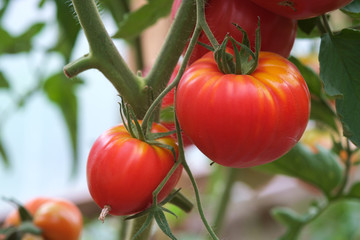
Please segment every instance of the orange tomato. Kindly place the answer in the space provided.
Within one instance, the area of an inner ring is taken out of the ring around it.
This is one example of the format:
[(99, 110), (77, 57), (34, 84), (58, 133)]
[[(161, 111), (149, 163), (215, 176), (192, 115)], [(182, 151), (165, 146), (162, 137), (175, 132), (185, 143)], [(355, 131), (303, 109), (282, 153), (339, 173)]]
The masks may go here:
[[(83, 225), (82, 214), (76, 205), (69, 201), (63, 199), (45, 198), (36, 198), (26, 203), (24, 206), (33, 216), (33, 223), (43, 231), (42, 236), (47, 240), (78, 240), (80, 237)], [(4, 227), (14, 226), (18, 226), (21, 222), (18, 211), (14, 211), (8, 215), (4, 223)]]

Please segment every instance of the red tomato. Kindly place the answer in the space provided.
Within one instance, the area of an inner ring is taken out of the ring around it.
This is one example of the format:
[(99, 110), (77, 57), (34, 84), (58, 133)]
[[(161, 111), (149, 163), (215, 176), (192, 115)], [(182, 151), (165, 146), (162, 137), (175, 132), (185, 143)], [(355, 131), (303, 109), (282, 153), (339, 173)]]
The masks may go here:
[[(248, 33), (250, 42), (251, 42), (253, 48), (255, 41), (255, 32), (258, 25), (258, 17), (260, 17), (261, 37), (261, 51), (268, 51), (277, 53), (285, 57), (288, 57), (292, 48), (296, 36), (297, 22), (293, 20), (277, 15), (265, 9), (260, 7), (248, 0), (208, 0), (205, 10), (206, 19), (209, 26), (216, 38), (218, 42), (222, 42), (227, 33), (234, 37), (236, 40), (241, 42), (242, 38), (242, 33), (231, 23), (236, 23)], [(197, 45), (194, 50), (191, 58), (189, 62), (190, 64), (205, 54), (209, 50), (199, 45)], [(206, 36), (202, 31), (198, 41), (210, 45), (210, 43)], [(172, 13), (176, 12), (181, 0), (175, 0), (173, 6)], [(232, 48), (231, 43), (228, 43), (228, 47)]]
[(315, 17), (323, 14), (327, 12), (335, 10), (348, 4), (353, 0), (250, 0), (262, 7), (268, 10), (285, 17), (293, 19), (305, 19)]
[(225, 166), (241, 168), (254, 166), (267, 163), (276, 159), (291, 149), (300, 139), (307, 125), (310, 109), (310, 95), (306, 83), (298, 70), (291, 62), (277, 54), (268, 52), (260, 52), (259, 64), (256, 70), (250, 75), (223, 74), (219, 71), (211, 51), (210, 52), (190, 66), (184, 74), (179, 84), (176, 98), (175, 109), (181, 126), (184, 132), (201, 151), (214, 162)]
[[(95, 142), (89, 154), (87, 165), (87, 180), (90, 193), (96, 203), (102, 208), (106, 205), (111, 207), (110, 214), (117, 215), (131, 215), (146, 209), (152, 204), (152, 193), (161, 182), (175, 163), (173, 155), (170, 150), (149, 144), (133, 137), (129, 134), (123, 125), (118, 125), (103, 133)], [(182, 169), (181, 164), (176, 170), (158, 195), (158, 202), (162, 201), (171, 191), (177, 183), (181, 175)], [(157, 141), (171, 146), (177, 151), (177, 146), (174, 139), (170, 136), (157, 139)], [(152, 128), (152, 132), (167, 132), (168, 130), (164, 126), (154, 123)]]
[[(48, 198), (44, 198), (40, 197), (29, 201), (24, 206), (33, 216), (33, 223), (43, 231), (42, 236), (47, 240), (79, 240), (83, 226), (82, 215), (78, 207), (71, 202), (62, 199)], [(18, 211), (13, 211), (6, 219), (4, 225), (5, 227), (12, 226), (19, 226), (21, 222)]]

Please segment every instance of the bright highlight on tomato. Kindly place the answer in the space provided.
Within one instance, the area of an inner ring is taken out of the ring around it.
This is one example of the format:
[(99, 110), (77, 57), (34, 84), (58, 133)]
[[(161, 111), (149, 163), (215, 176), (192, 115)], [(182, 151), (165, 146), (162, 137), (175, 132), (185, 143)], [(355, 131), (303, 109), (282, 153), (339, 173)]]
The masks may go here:
[[(33, 223), (43, 231), (42, 236), (47, 240), (79, 240), (83, 226), (82, 215), (80, 211), (76, 205), (69, 201), (61, 199), (38, 197), (27, 202), (24, 206), (33, 217)], [(4, 223), (4, 227), (15, 226), (19, 226), (21, 222), (18, 211), (15, 211), (9, 214)]]
[(179, 84), (176, 99), (175, 108), (181, 127), (186, 134), (201, 151), (214, 162), (226, 166), (240, 168), (250, 167), (270, 162), (280, 157), (292, 148), (299, 140), (307, 126), (310, 110), (310, 95), (306, 83), (298, 70), (291, 62), (275, 53), (265, 52), (260, 52), (258, 67), (251, 75), (223, 74), (218, 68), (211, 51), (190, 66), (184, 74)]
[(353, 0), (250, 0), (262, 7), (270, 11), (285, 17), (293, 19), (305, 19), (315, 17), (323, 14), (343, 7), (351, 2)]
[[(132, 137), (123, 125), (118, 125), (103, 133), (95, 142), (89, 154), (87, 165), (87, 180), (90, 193), (95, 202), (102, 208), (106, 206), (111, 206), (110, 214), (117, 215), (129, 215), (137, 213), (151, 206), (152, 202), (152, 193), (162, 181), (173, 166), (175, 162), (173, 154), (170, 150), (153, 145)], [(181, 175), (182, 167), (180, 164), (158, 195), (159, 202), (166, 198), (177, 183)], [(170, 136), (157, 139), (158, 142), (172, 146), (177, 153), (178, 149), (174, 139)], [(164, 126), (154, 123), (152, 128), (152, 132), (169, 132)]]
[[(268, 51), (277, 53), (285, 57), (288, 57), (292, 48), (296, 36), (297, 22), (294, 20), (283, 17), (273, 13), (255, 4), (249, 0), (208, 0), (206, 4), (205, 13), (207, 22), (210, 28), (218, 42), (222, 42), (228, 32), (231, 36), (240, 41), (242, 38), (242, 33), (231, 23), (235, 23), (241, 26), (248, 34), (251, 43), (255, 43), (255, 32), (258, 26), (258, 18), (260, 18), (261, 32), (261, 51)], [(208, 50), (198, 44), (193, 51), (192, 56), (189, 62), (190, 64), (205, 54)], [(174, 16), (181, 3), (181, 0), (175, 0), (172, 9), (172, 15)], [(203, 31), (198, 40), (200, 42), (210, 45), (210, 43)], [(232, 48), (232, 46), (229, 42), (228, 47)]]

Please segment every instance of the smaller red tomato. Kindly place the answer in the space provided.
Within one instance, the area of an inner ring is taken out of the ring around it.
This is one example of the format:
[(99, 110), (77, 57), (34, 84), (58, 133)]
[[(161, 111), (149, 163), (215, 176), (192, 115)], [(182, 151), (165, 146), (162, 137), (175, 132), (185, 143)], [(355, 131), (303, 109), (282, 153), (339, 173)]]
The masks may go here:
[(279, 15), (292, 19), (305, 19), (315, 17), (340, 8), (350, 3), (353, 0), (292, 0), (250, 0), (264, 8)]
[[(78, 240), (80, 237), (83, 225), (82, 214), (76, 205), (69, 201), (63, 199), (47, 198), (43, 198), (39, 197), (29, 201), (24, 206), (33, 216), (33, 223), (43, 231), (42, 236), (47, 240)], [(4, 225), (5, 227), (14, 226), (19, 226), (21, 222), (18, 211), (13, 211), (6, 219)]]
[[(106, 206), (110, 207), (109, 213), (115, 215), (129, 215), (137, 213), (151, 206), (153, 198), (152, 193), (162, 181), (173, 166), (175, 162), (173, 154), (170, 150), (140, 140), (131, 136), (124, 125), (118, 125), (104, 132), (95, 142), (89, 154), (87, 165), (87, 180), (90, 193), (96, 203), (102, 208)], [(180, 164), (173, 174), (159, 193), (158, 198), (159, 202), (166, 198), (177, 183), (181, 175), (182, 167)], [(175, 141), (172, 137), (168, 136), (157, 139), (158, 142), (167, 145), (172, 146), (177, 154), (178, 149)], [(151, 131), (155, 133), (158, 132), (169, 132), (166, 128), (160, 124), (154, 123)]]

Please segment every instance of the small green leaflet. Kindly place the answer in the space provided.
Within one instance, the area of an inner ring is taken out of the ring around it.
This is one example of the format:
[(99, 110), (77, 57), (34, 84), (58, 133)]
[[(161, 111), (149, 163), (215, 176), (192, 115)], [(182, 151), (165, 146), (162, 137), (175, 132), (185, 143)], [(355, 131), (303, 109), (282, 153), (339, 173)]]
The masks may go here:
[(326, 93), (334, 97), (338, 97), (336, 101), (336, 109), (342, 123), (344, 130), (344, 136), (348, 137), (355, 145), (360, 146), (360, 63), (360, 30), (344, 29), (339, 33), (332, 36), (328, 34), (324, 34), (321, 39), (321, 43), (319, 56), (320, 66), (320, 77), (324, 84)]
[(8, 88), (10, 87), (9, 82), (1, 71), (0, 72), (0, 88)]
[(121, 38), (126, 40), (130, 40), (136, 37), (147, 28), (157, 22), (157, 20), (168, 15), (171, 9), (173, 1), (171, 0), (151, 0), (140, 8), (132, 12), (125, 16), (123, 21), (119, 24), (119, 28), (117, 32), (113, 37), (116, 38)]
[(77, 107), (78, 107), (77, 103), (76, 88), (83, 82), (78, 78), (72, 79), (68, 79), (63, 73), (59, 73), (49, 77), (45, 82), (44, 86), (44, 90), (50, 100), (58, 106), (62, 113), (68, 129), (71, 140), (71, 144), (73, 151), (73, 174), (77, 169), (78, 165), (77, 156), (78, 151), (77, 150), (77, 133), (78, 119), (77, 121), (78, 112)]

